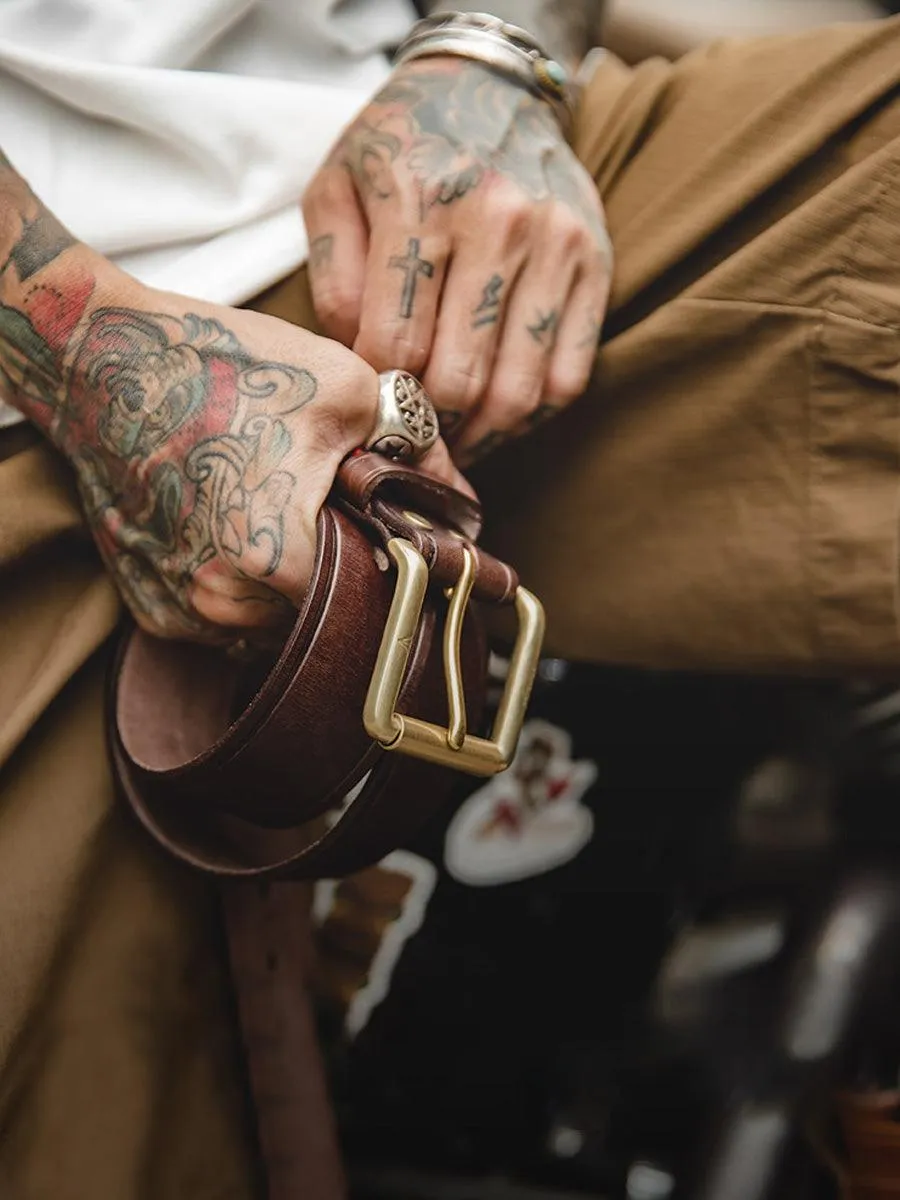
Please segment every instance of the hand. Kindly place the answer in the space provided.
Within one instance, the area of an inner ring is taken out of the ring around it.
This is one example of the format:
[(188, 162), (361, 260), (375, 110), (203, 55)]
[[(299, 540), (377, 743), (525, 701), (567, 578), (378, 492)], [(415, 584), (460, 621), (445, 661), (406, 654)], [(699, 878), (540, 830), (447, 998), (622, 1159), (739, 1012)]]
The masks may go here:
[[(374, 369), (345, 347), (268, 316), (198, 302), (145, 289), (72, 236), (40, 201), (0, 152), (0, 392), (46, 433), (74, 466), (91, 532), (139, 625), (157, 635), (219, 641), (234, 640), (238, 632), (286, 624), (306, 589), (314, 562), (317, 516), (344, 456), (367, 440), (376, 420), (379, 385)], [(466, 487), (439, 440), (420, 465), (449, 484)]]
[[(367, 438), (375, 419), (379, 381), (374, 370), (346, 348), (270, 317), (136, 289), (136, 294), (86, 315), (69, 347), (65, 393), (57, 399), (45, 380), (44, 399), (56, 405), (48, 431), (74, 465), (91, 530), (138, 624), (154, 634), (212, 641), (233, 641), (239, 632), (288, 623), (309, 581), (314, 557), (316, 518), (343, 457)], [(422, 465), (451, 484), (462, 483), (440, 442)], [(38, 353), (36, 329), (30, 327), (28, 347), (33, 361), (50, 362), (50, 355)], [(34, 388), (38, 378), (32, 366), (23, 386)]]
[(585, 390), (594, 361), (610, 283), (611, 251), (596, 187), (563, 138), (550, 106), (517, 83), (473, 62), (456, 58), (422, 59), (402, 67), (343, 135), (306, 193), (303, 208), (311, 242), (310, 277), (317, 313), (327, 333), (354, 349), (379, 371), (395, 365), (420, 376), (441, 414), (442, 431), (454, 441), (454, 454), (465, 462), (559, 410)]

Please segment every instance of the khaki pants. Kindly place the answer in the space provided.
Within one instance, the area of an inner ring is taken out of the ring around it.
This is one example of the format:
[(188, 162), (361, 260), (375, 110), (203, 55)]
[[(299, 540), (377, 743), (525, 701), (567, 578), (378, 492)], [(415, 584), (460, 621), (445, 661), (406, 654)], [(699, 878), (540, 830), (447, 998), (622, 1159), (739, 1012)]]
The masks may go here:
[[(577, 144), (604, 197), (618, 262), (612, 309), (594, 385), (581, 402), (534, 439), (506, 449), (478, 471), (491, 546), (516, 563), (547, 604), (552, 648), (566, 655), (605, 661), (757, 671), (896, 672), (900, 667), (896, 604), (900, 473), (900, 22), (892, 20), (776, 40), (720, 44), (676, 64), (602, 65), (583, 102)], [(0, 445), (0, 814), (0, 1195), (11, 1200), (192, 1200), (255, 1195), (247, 1128), (210, 888), (167, 863), (114, 806), (104, 750), (101, 707), (105, 647), (118, 615), (116, 601), (81, 525), (66, 472), (49, 450), (14, 431)], [(256, 307), (311, 325), (307, 281), (300, 273), (261, 297)]]

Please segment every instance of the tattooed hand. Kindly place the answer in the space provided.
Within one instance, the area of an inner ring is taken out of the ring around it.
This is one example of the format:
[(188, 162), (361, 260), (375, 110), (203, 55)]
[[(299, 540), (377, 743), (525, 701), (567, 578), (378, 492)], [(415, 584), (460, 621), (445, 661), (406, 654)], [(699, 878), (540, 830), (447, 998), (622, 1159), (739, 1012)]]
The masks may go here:
[(420, 375), (442, 415), (442, 430), (455, 440), (455, 455), (465, 462), (559, 409), (584, 391), (593, 364), (610, 283), (611, 251), (596, 187), (563, 138), (550, 107), (516, 83), (478, 64), (456, 58), (433, 58), (404, 65), (344, 134), (305, 195), (303, 207), (311, 241), (310, 275), (317, 312), (327, 332), (352, 347), (378, 370), (397, 365)]
[[(91, 531), (132, 612), (143, 627), (158, 635), (216, 641), (233, 640), (235, 632), (285, 623), (306, 587), (314, 558), (316, 517), (343, 457), (367, 438), (375, 419), (379, 381), (372, 368), (345, 347), (270, 317), (149, 291), (76, 242), (39, 202), (0, 155), (0, 393), (41, 426), (73, 464)], [(450, 483), (460, 483), (440, 442), (423, 464)]]

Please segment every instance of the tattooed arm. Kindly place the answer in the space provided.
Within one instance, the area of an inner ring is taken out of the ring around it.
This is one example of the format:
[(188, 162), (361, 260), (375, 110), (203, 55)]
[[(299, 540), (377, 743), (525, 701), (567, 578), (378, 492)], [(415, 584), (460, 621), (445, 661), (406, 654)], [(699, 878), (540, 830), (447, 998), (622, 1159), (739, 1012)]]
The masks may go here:
[[(40, 427), (73, 465), (91, 531), (132, 612), (146, 629), (165, 636), (228, 641), (239, 631), (281, 622), (303, 593), (313, 560), (316, 515), (342, 458), (365, 439), (374, 421), (378, 386), (374, 371), (344, 347), (269, 317), (150, 291), (76, 240), (41, 203), (0, 154), (0, 394)], [(450, 478), (439, 448), (432, 469)]]
[(514, 81), (474, 61), (439, 56), (404, 64), (343, 134), (302, 202), (312, 244), (311, 281), (316, 310), (327, 332), (351, 346), (379, 370), (393, 363), (420, 375), (441, 412), (443, 432), (453, 439), (455, 457), (466, 462), (559, 410), (584, 391), (594, 362), (610, 282), (611, 251), (597, 189), (564, 139), (549, 105)]

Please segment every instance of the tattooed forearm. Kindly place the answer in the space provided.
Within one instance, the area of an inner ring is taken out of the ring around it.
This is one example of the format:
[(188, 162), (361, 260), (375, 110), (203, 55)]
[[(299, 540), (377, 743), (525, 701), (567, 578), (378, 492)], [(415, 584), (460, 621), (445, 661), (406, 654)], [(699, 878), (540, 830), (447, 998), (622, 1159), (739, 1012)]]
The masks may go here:
[(0, 263), (0, 286), (10, 286), (10, 281), (3, 278), (10, 272), (14, 272), (13, 284), (26, 282), (76, 243), (76, 239), (38, 199), (0, 151)]
[[(232, 600), (281, 605), (285, 600), (266, 583), (282, 568), (285, 555), (285, 517), (298, 486), (292, 416), (312, 401), (319, 387), (314, 374), (300, 366), (255, 355), (221, 320), (188, 312), (176, 298), (171, 312), (150, 311), (121, 301), (147, 301), (150, 294), (69, 235), (12, 170), (0, 171), (0, 387), (55, 443), (74, 466), (86, 515), (97, 543), (133, 612), (154, 632), (184, 637), (210, 633), (193, 602), (197, 588), (227, 586)], [(70, 252), (64, 272), (53, 271), (57, 258)], [(100, 303), (112, 292), (119, 304)], [(319, 254), (330, 250), (320, 238)]]
[[(256, 359), (222, 323), (192, 314), (166, 315), (123, 307), (97, 307), (95, 296), (97, 257), (77, 257), (67, 267), (60, 291), (51, 264), (76, 243), (55, 219), (31, 198), (25, 217), (3, 222), (8, 246), (0, 279), (0, 389), (50, 436), (75, 466), (85, 512), (99, 546), (130, 605), (156, 631), (183, 635), (198, 632), (203, 624), (192, 614), (191, 597), (199, 571), (208, 563), (246, 582), (246, 599), (276, 601), (264, 581), (280, 568), (284, 551), (284, 513), (298, 482), (289, 466), (294, 443), (284, 419), (311, 401), (318, 385), (310, 372), (292, 365)], [(20, 181), (12, 183), (16, 196), (31, 197)]]
[[(32, 192), (24, 180), (13, 169), (8, 159), (0, 153), (0, 398), (27, 410), (32, 404), (43, 410), (56, 404), (61, 384), (58, 352), (92, 286), (85, 291), (74, 279), (74, 292), (65, 298), (48, 286), (42, 272), (78, 242)], [(43, 335), (34, 325), (43, 322)]]
[[(29, 407), (50, 412), (56, 408), (62, 393), (62, 376), (57, 359), (45, 338), (38, 333), (29, 317), (17, 308), (0, 303), (0, 398), (16, 404), (28, 413)], [(30, 414), (37, 417), (37, 411)]]
[(475, 328), (496, 323), (499, 318), (501, 305), (500, 294), (505, 280), (498, 274), (494, 274), (485, 286), (483, 290), (481, 301), (473, 311), (472, 327)]
[(399, 309), (401, 318), (410, 318), (413, 313), (419, 276), (429, 279), (434, 276), (435, 264), (420, 257), (420, 238), (409, 238), (406, 256), (392, 256), (389, 260), (389, 268), (402, 270), (405, 274)]
[(0, 273), (4, 273), (11, 267), (15, 268), (20, 283), (25, 282), (51, 263), (65, 251), (76, 244), (76, 240), (69, 232), (50, 212), (40, 205), (37, 215), (32, 218), (24, 218), (21, 235), (12, 248), (5, 263), (0, 264)]
[[(95, 311), (75, 350), (68, 378), (70, 400), (54, 424), (53, 435), (76, 463), (85, 507), (101, 548), (135, 611), (144, 612), (157, 628), (191, 628), (189, 597), (199, 569), (214, 558), (248, 581), (264, 580), (280, 567), (284, 548), (284, 514), (298, 481), (289, 468), (293, 440), (282, 418), (311, 402), (318, 386), (311, 372), (284, 363), (257, 361), (220, 322), (187, 313), (183, 318), (112, 308)], [(260, 600), (264, 589), (248, 587), (248, 598)], [(128, 511), (135, 494), (140, 496), (138, 511)]]

